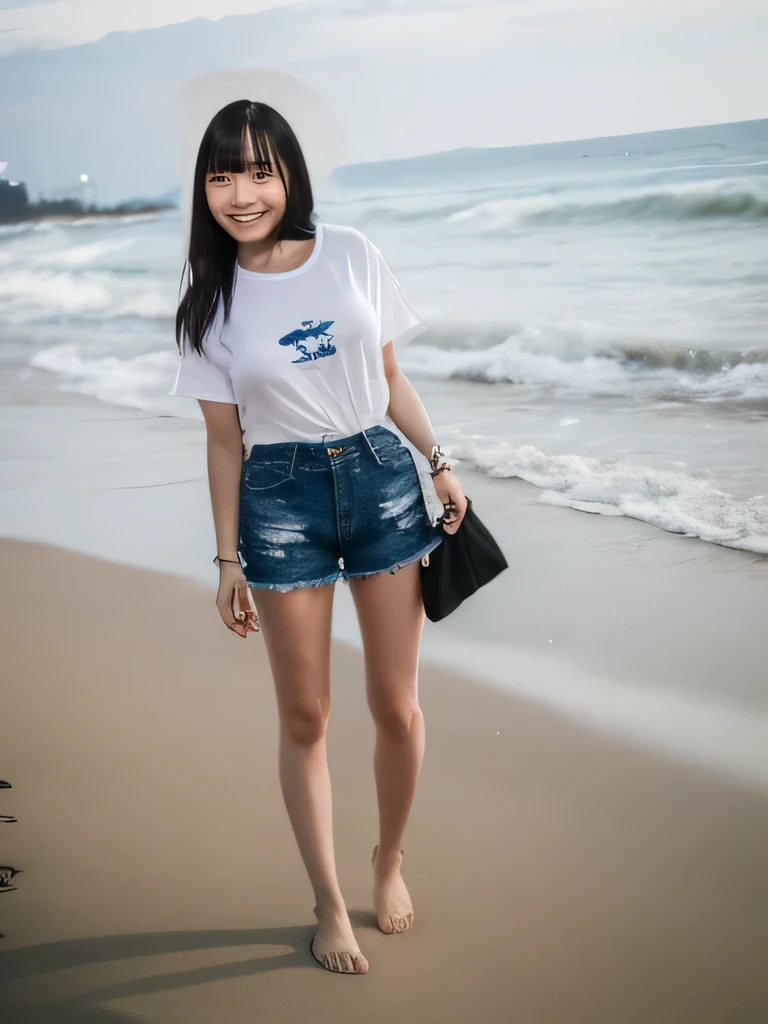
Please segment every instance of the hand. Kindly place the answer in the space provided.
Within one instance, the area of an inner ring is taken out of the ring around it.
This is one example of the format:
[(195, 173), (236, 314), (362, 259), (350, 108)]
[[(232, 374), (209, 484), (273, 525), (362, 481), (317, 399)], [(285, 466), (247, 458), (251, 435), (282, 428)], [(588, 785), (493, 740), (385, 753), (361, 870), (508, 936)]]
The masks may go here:
[(436, 491), (446, 511), (442, 522), (445, 532), (453, 534), (457, 531), (466, 512), (467, 500), (457, 478), (452, 471), (445, 470), (433, 478)]
[(223, 621), (228, 628), (241, 637), (246, 638), (248, 633), (260, 631), (256, 608), (251, 594), (240, 565), (232, 562), (219, 562), (220, 578), (216, 602)]

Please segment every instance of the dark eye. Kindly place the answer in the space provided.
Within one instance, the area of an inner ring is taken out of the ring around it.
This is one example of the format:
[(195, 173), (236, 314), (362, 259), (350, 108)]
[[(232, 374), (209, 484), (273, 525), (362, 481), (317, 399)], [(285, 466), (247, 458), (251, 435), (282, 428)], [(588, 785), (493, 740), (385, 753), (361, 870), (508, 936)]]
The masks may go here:
[(210, 180), (211, 183), (216, 181), (219, 180), (223, 180), (226, 176), (227, 175), (220, 174), (218, 175), (214, 175)]
[(256, 172), (255, 171), (256, 175), (259, 175), (264, 176), (259, 179), (260, 180), (265, 180), (263, 179), (269, 176), (268, 172), (266, 172), (262, 170), (261, 170)]

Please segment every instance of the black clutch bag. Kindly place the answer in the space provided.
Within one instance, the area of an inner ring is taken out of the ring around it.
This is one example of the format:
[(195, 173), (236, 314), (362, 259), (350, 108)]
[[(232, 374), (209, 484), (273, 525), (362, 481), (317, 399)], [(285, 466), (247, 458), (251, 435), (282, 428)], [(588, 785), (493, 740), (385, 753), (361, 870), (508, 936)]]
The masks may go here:
[(457, 531), (453, 534), (445, 532), (441, 526), (436, 527), (443, 532), (443, 542), (422, 559), (420, 569), (420, 584), (426, 616), (432, 621), (439, 621), (451, 613), (466, 599), (508, 567), (508, 563), (492, 535), (474, 512), (471, 499), (467, 498), (467, 510)]

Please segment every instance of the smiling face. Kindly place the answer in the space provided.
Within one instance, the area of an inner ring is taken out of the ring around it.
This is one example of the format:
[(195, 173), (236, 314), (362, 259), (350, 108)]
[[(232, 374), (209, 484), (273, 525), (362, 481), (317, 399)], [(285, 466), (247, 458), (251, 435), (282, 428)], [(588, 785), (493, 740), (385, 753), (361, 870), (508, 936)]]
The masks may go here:
[[(250, 133), (245, 129), (243, 136), (241, 171), (215, 168), (205, 175), (205, 194), (213, 218), (238, 242), (253, 242), (265, 239), (277, 231), (286, 209), (286, 192), (276, 163), (278, 159), (271, 147), (257, 156), (254, 151)], [(279, 165), (288, 184), (287, 172), (282, 161)]]

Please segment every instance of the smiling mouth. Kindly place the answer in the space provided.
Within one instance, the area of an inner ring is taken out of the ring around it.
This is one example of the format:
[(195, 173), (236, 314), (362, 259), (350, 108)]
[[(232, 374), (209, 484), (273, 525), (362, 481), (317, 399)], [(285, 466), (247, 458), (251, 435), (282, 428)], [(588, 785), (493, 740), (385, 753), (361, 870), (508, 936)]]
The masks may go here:
[(237, 215), (227, 215), (232, 219), (239, 223), (248, 223), (260, 218), (267, 211), (262, 211), (258, 213)]

